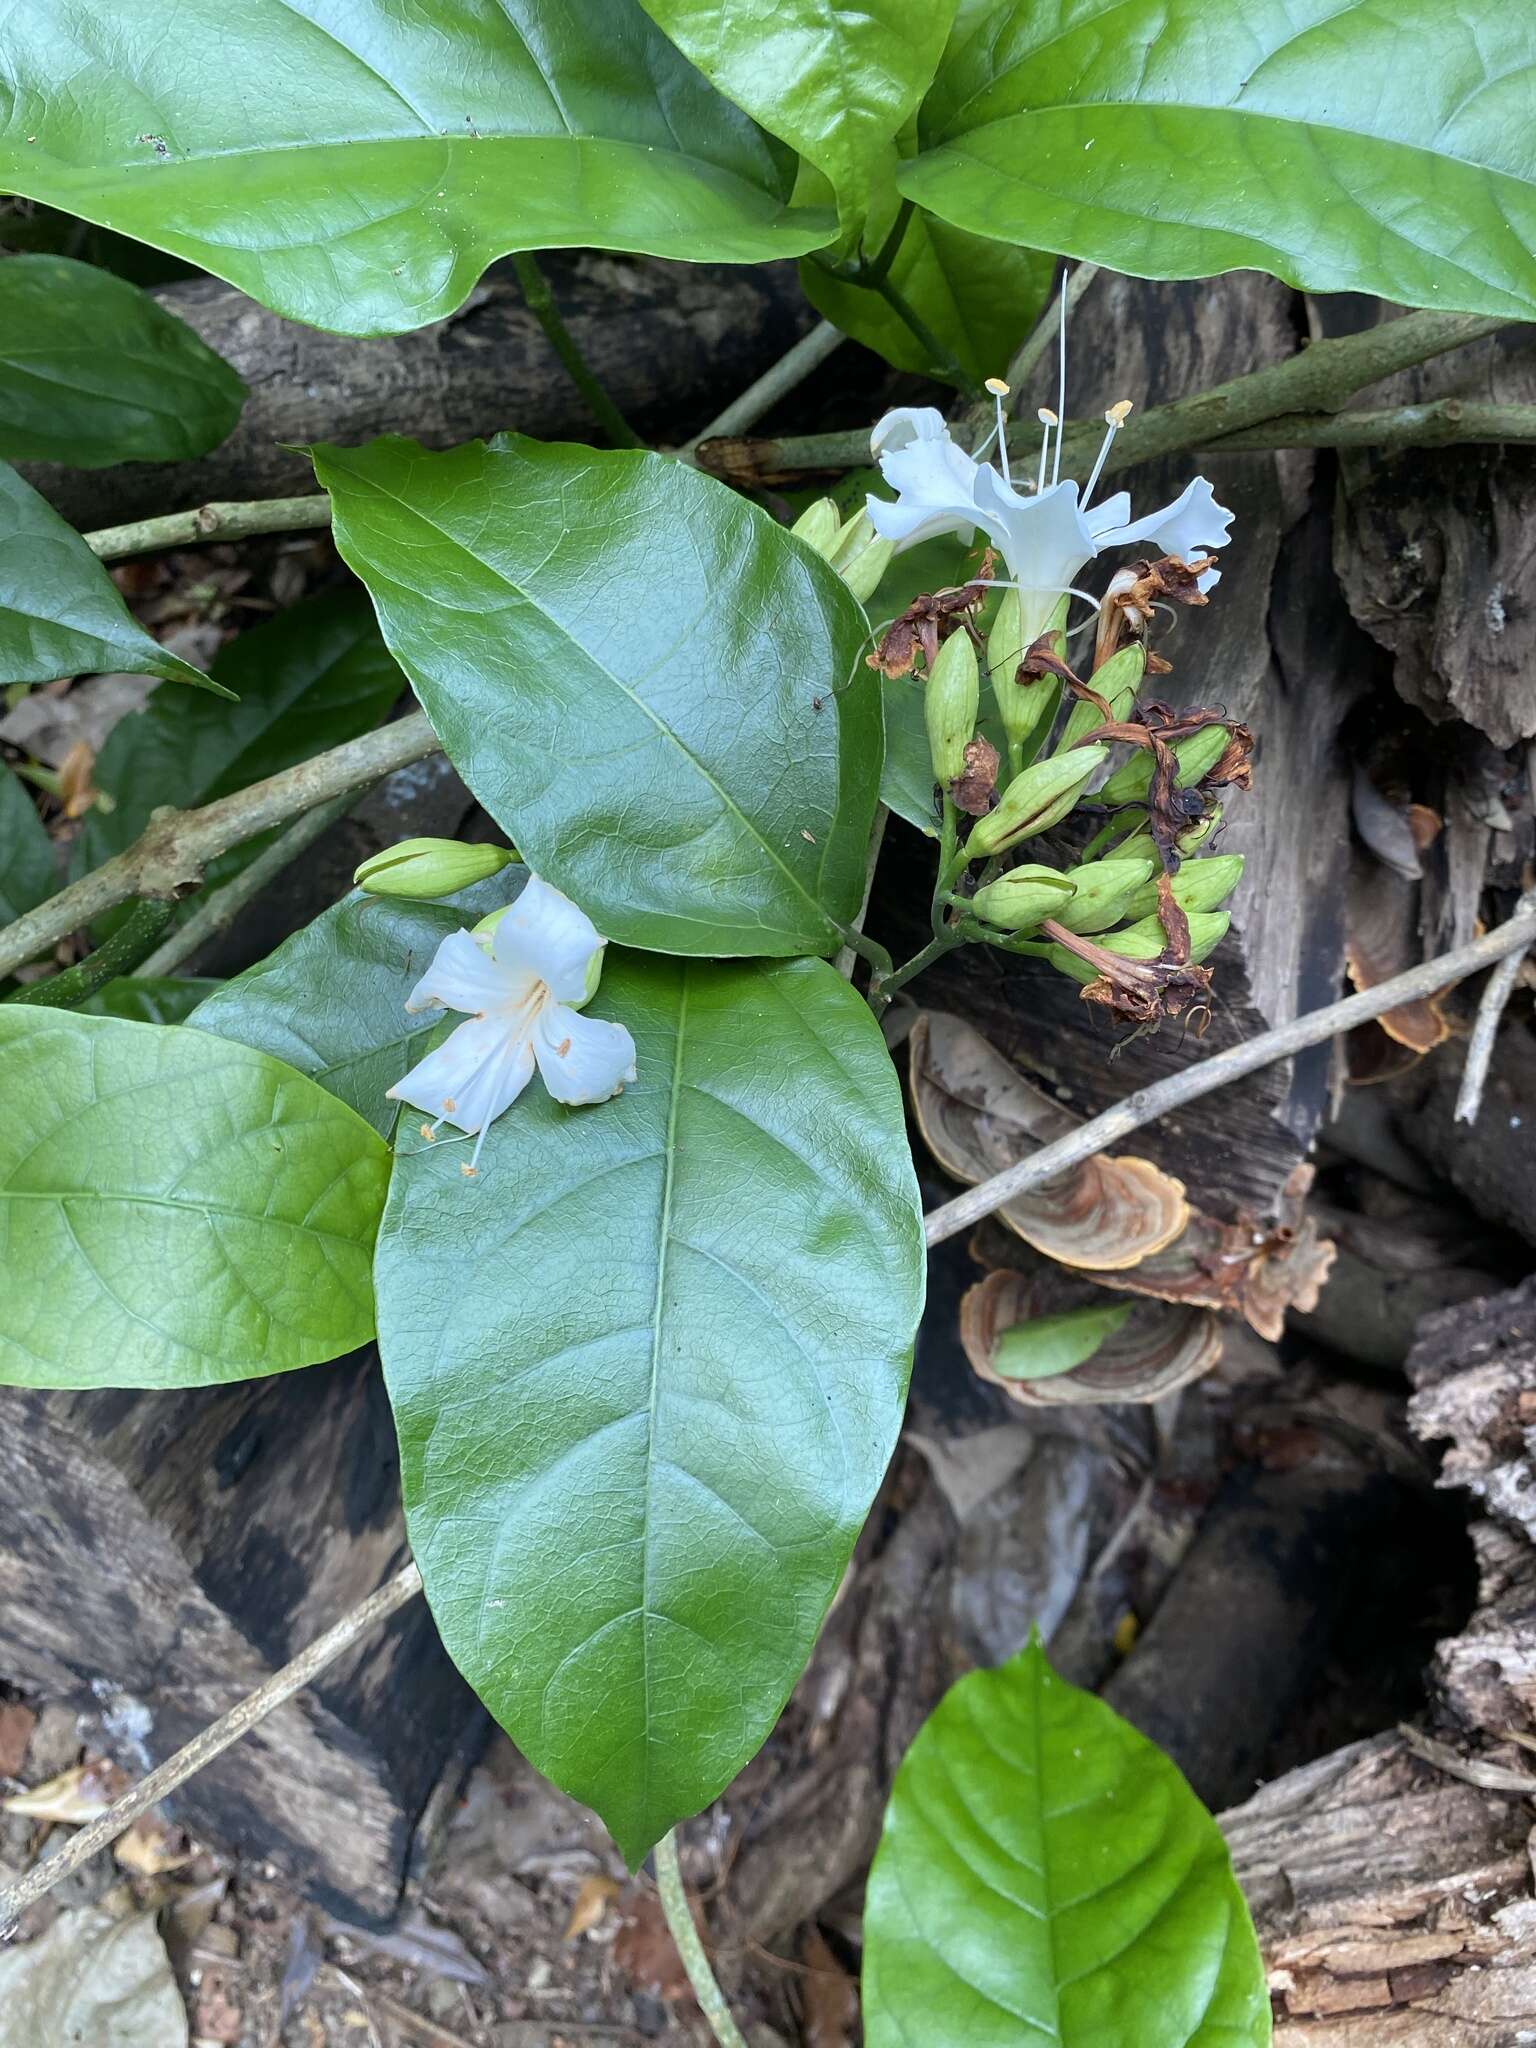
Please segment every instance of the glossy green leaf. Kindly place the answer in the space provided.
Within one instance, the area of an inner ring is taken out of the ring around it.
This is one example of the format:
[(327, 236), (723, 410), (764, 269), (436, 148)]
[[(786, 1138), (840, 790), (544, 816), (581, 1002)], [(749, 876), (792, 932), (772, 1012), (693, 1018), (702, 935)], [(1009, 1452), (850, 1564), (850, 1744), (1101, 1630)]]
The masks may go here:
[(856, 228), (865, 217), (893, 138), (912, 115), (935, 73), (954, 14), (956, 0), (731, 0), (642, 0), (649, 14), (721, 92), (792, 147), (830, 182), (844, 223)]
[[(911, 217), (890, 270), (891, 283), (976, 383), (1002, 374), (1036, 318), (1051, 288), (1054, 258), (969, 233), (920, 208)], [(934, 362), (903, 319), (878, 292), (841, 280), (810, 257), (799, 268), (806, 297), (826, 319), (897, 367), (920, 374), (947, 376), (946, 367)], [(882, 156), (873, 181), (862, 243), (871, 256), (881, 248), (901, 206), (895, 175), (910, 147), (905, 140)]]
[(215, 977), (117, 977), (93, 993), (78, 1009), (85, 1014), (114, 1017), (144, 1023), (171, 1025), (186, 1023), (200, 1004), (226, 985)]
[(610, 957), (592, 1013), (625, 1023), (636, 1038), (638, 1081), (598, 1108), (562, 1109), (535, 1082), (491, 1130), (474, 1180), (461, 1175), (467, 1147), (404, 1128), (376, 1263), (381, 1349), (398, 1430), (410, 1538), (443, 1639), (459, 1666), (535, 1767), (598, 1810), (633, 1864), (670, 1824), (712, 1799), (764, 1741), (811, 1648), (896, 1440), (925, 1270), (919, 1206), (895, 1074), (868, 1009), (825, 962), (710, 964), (622, 954)]
[(1036, 1317), (1007, 1329), (999, 1337), (992, 1360), (993, 1369), (1004, 1379), (1034, 1380), (1059, 1375), (1090, 1359), (1130, 1316), (1133, 1304), (1115, 1304), (1102, 1307), (1091, 1306), (1055, 1314)]
[(128, 460), (163, 461), (195, 459), (215, 448), (236, 424), (247, 389), (237, 373), (186, 325), (139, 288), (97, 267), (60, 256), (14, 256), (0, 263), (0, 455), (12, 461), (54, 461), (92, 469)]
[(336, 1356), (368, 1340), (373, 1324), (369, 1264), (388, 1177), (388, 1149), (361, 1119), (302, 1075), (264, 1054), (198, 1032), (30, 1006), (0, 1005), (0, 1264), (0, 1383), (52, 1387), (186, 1387), (261, 1376)]
[(53, 845), (25, 783), (8, 767), (0, 761), (0, 923), (12, 922), (47, 898), (60, 885)]
[(23, 0), (8, 14), (0, 184), (184, 256), (291, 318), (353, 334), (403, 332), (452, 313), (492, 259), (513, 250), (587, 245), (693, 260), (752, 261), (799, 254), (831, 238), (831, 216), (786, 210), (789, 169), (745, 116), (714, 92), (631, 0), (411, 0), (241, 0), (181, 0), (170, 32), (162, 0)]
[(132, 617), (107, 572), (79, 535), (13, 470), (0, 461), (0, 684), (43, 682), (99, 671), (145, 674), (195, 685), (220, 695), (228, 694), (199, 670), (162, 648)]
[(919, 118), (924, 152), (899, 172), (901, 191), (955, 225), (1008, 242), (1047, 248), (1151, 278), (1187, 278), (1253, 266), (1307, 289), (1368, 291), (1411, 305), (1529, 318), (1536, 309), (1536, 131), (1531, 88), (1536, 51), (1529, 11), (1498, 0), (1407, 0), (1389, 9), (1372, 0), (1260, 0), (1218, 13), (1193, 0), (1016, 0), (979, 15), (969, 35), (955, 40)]
[[(88, 812), (81, 838), (81, 865), (92, 868), (136, 840), (157, 805), (194, 806), (231, 793), (380, 725), (404, 688), (404, 679), (381, 639), (369, 606), (360, 592), (311, 597), (242, 634), (221, 651), (214, 664), (215, 675), (240, 701), (233, 703), (154, 692), (142, 709), (119, 720), (97, 756), (93, 777), (114, 808)], [(250, 855), (248, 849), (217, 869), (214, 880), (222, 879)]]
[(863, 1999), (867, 2048), (1014, 2048), (1036, 2041), (1064, 2048), (1263, 2048), (1271, 2039), (1269, 1999), (1257, 1941), (1219, 1829), (1170, 1760), (1096, 1697), (1061, 1680), (1036, 1642), (999, 1669), (973, 1672), (952, 1687), (914, 1741), (897, 1773), (865, 1899)]
[(406, 1016), (404, 1002), (443, 938), (511, 900), (524, 871), (509, 869), (445, 902), (396, 902), (355, 891), (287, 939), (269, 957), (213, 992), (189, 1019), (198, 1028), (260, 1048), (308, 1075), (388, 1136), (399, 1107), (385, 1094), (424, 1053), (443, 1020), (441, 1011)]
[(658, 455), (546, 445), (516, 437), (433, 455), (400, 438), (314, 452), (319, 478), (332, 495), (337, 545), (373, 595), (383, 630), (457, 770), (535, 871), (578, 902), (610, 940), (685, 954), (772, 955), (830, 951), (860, 903), (883, 747), (878, 687), (863, 662), (864, 612), (824, 561), (746, 500), (684, 465)]

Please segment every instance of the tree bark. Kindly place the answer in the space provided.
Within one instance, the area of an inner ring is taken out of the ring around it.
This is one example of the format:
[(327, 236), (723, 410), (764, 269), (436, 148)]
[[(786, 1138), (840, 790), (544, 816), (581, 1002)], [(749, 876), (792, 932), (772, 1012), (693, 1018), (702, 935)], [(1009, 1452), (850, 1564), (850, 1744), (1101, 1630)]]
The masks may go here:
[[(502, 430), (583, 441), (600, 438), (584, 403), (506, 269), (492, 269), (457, 314), (416, 332), (371, 341), (336, 335), (286, 321), (218, 280), (200, 279), (163, 287), (154, 295), (239, 370), (251, 389), (241, 420), (222, 446), (193, 464), (125, 464), (97, 472), (28, 464), (22, 472), (71, 522), (88, 529), (212, 500), (280, 496), (316, 488), (304, 448), (317, 440), (354, 444), (384, 433), (408, 434), (438, 448)], [(638, 432), (684, 439), (788, 348), (815, 321), (790, 264), (755, 266), (690, 265), (583, 252), (548, 257), (546, 268), (561, 312), (585, 359)]]

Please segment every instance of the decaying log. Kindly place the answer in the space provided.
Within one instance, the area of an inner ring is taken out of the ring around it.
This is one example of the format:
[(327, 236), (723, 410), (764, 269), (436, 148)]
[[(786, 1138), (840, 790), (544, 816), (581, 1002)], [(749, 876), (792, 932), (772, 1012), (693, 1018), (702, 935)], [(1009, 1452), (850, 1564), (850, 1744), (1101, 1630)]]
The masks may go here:
[[(1043, 966), (972, 946), (949, 956), (922, 978), (921, 1000), (962, 1014), (1012, 1060), (1090, 1114), (1200, 1053), (1249, 1037), (1337, 995), (1343, 960), (1340, 873), (1348, 832), (1345, 761), (1337, 730), (1377, 652), (1351, 622), (1328, 568), (1327, 504), (1310, 499), (1306, 456), (1244, 455), (1152, 465), (1123, 477), (1136, 505), (1156, 505), (1176, 493), (1198, 465), (1238, 516), (1210, 606), (1185, 614), (1160, 646), (1175, 664), (1152, 693), (1176, 703), (1216, 705), (1253, 726), (1258, 739), (1254, 790), (1233, 795), (1220, 850), (1244, 852), (1250, 865), (1234, 904), (1234, 934), (1214, 955), (1216, 1010), (1203, 1044), (1176, 1024), (1110, 1055), (1113, 1037), (1074, 983)], [(1162, 401), (1290, 355), (1296, 346), (1292, 295), (1272, 280), (1244, 273), (1186, 288), (1101, 276), (1082, 303), (1069, 392), (1069, 413), (1091, 418), (1120, 396)], [(1192, 1198), (1229, 1219), (1240, 1208), (1267, 1215), (1316, 1130), (1325, 1106), (1327, 1055), (1321, 1050), (1271, 1070), (1147, 1131), (1137, 1146), (1186, 1183)], [(870, 928), (901, 957), (924, 937), (932, 844), (901, 828), (878, 881)], [(1042, 384), (1024, 408), (1050, 396)]]
[(1457, 1302), (1498, 1291), (1499, 1279), (1467, 1251), (1405, 1224), (1390, 1224), (1314, 1201), (1311, 1217), (1336, 1245), (1336, 1260), (1328, 1283), (1310, 1311), (1290, 1310), (1290, 1321), (1306, 1335), (1346, 1357), (1382, 1369), (1400, 1368), (1411, 1346), (1421, 1317)]
[[(0, 1674), (47, 1697), (93, 1707), (124, 1766), (140, 1771), (165, 1759), (407, 1561), (393, 1428), (372, 1351), (307, 1371), (187, 1394), (0, 1392)], [(416, 1819), (446, 1762), (482, 1715), (443, 1652), (425, 1604), (417, 1600), (332, 1666), (309, 1694), (280, 1710), (181, 1789), (173, 1809), (191, 1830), (270, 1862), (319, 1902), (346, 1919), (385, 1920), (395, 1909)]]
[(1456, 1187), (1480, 1216), (1530, 1242), (1536, 1242), (1536, 1035), (1530, 1027), (1530, 998), (1518, 989), (1497, 1040), (1476, 1124), (1456, 1123), (1454, 1113), (1466, 1048), (1450, 1043), (1392, 1086), (1394, 1125), (1402, 1141), (1440, 1176)]
[[(235, 366), (251, 389), (242, 419), (224, 445), (197, 463), (129, 464), (94, 472), (31, 464), (23, 472), (73, 523), (92, 528), (208, 501), (286, 495), (316, 488), (303, 447), (318, 440), (357, 444), (382, 433), (408, 434), (438, 448), (509, 428), (548, 438), (594, 439), (598, 430), (505, 266), (492, 270), (456, 315), (413, 333), (371, 340), (335, 335), (284, 320), (220, 281), (199, 279), (163, 287), (154, 295)], [(548, 256), (547, 273), (570, 332), (597, 376), (639, 433), (685, 438), (788, 348), (814, 320), (790, 265), (695, 265), (584, 252)]]
[(1471, 1492), (1484, 1518), (1473, 1526), (1481, 1589), (1471, 1621), (1439, 1648), (1432, 1678), (1430, 1735), (1384, 1735), (1287, 1774), (1223, 1819), (1236, 1866), (1255, 1914), (1275, 1996), (1277, 2048), (1507, 2048), (1536, 2041), (1536, 1892), (1532, 1872), (1532, 1802), (1536, 1787), (1536, 1279), (1517, 1288), (1426, 1317), (1408, 1362), (1411, 1426), (1425, 1443), (1446, 1445), (1439, 1483)]

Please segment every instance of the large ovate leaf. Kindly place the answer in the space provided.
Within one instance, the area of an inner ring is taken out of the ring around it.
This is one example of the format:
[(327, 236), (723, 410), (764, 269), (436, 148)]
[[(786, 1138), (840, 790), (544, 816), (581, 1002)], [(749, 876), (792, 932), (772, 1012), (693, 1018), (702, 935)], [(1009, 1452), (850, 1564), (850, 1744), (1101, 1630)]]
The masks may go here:
[(225, 438), (237, 421), (247, 389), (237, 373), (186, 325), (139, 288), (92, 265), (59, 256), (22, 254), (0, 262), (0, 456), (12, 461), (55, 461), (91, 469), (129, 460), (166, 461), (200, 458)]
[(412, 329), (454, 311), (492, 258), (514, 250), (587, 245), (695, 260), (754, 261), (802, 253), (832, 236), (830, 215), (787, 211), (788, 170), (751, 122), (712, 89), (630, 0), (411, 0), (181, 0), (170, 32), (162, 0), (23, 0), (7, 15), (0, 184), (185, 257), (291, 318), (352, 334)]
[(974, 1672), (952, 1687), (916, 1738), (897, 1772), (865, 1898), (863, 1990), (867, 2048), (1013, 2048), (1034, 2041), (1084, 2048), (1263, 2048), (1272, 2038), (1267, 1986), (1257, 1941), (1219, 1829), (1171, 1761), (1098, 1698), (1061, 1680), (1035, 1642), (1000, 1669)]
[(132, 1021), (164, 1025), (186, 1023), (198, 1006), (226, 984), (210, 977), (182, 977), (132, 976), (113, 978), (76, 1007), (85, 1014), (123, 1018)]
[(636, 1039), (638, 1080), (607, 1105), (570, 1111), (533, 1085), (490, 1131), (475, 1179), (462, 1174), (468, 1141), (427, 1143), (405, 1122), (376, 1264), (381, 1350), (398, 1429), (409, 1534), (443, 1638), (459, 1667), (535, 1766), (600, 1813), (633, 1864), (673, 1822), (713, 1799), (763, 1741), (809, 1653), (896, 1439), (923, 1283), (921, 1219), (895, 1075), (869, 1011), (825, 962), (705, 964), (624, 954), (610, 959), (592, 1013), (624, 1023)]
[(0, 761), (0, 923), (14, 921), (53, 893), (58, 884), (58, 871), (52, 843), (26, 786), (9, 767)]
[(307, 1078), (263, 1053), (187, 1029), (4, 1003), (0, 1018), (0, 1383), (55, 1387), (189, 1387), (260, 1376), (331, 1358), (368, 1340), (373, 1322), (369, 1264), (388, 1177), (388, 1149), (362, 1120)]
[(863, 220), (892, 138), (914, 112), (936, 69), (955, 10), (955, 0), (730, 0), (643, 0), (646, 10), (719, 90), (786, 142), (830, 182), (844, 223), (855, 229)]
[(257, 1047), (286, 1061), (345, 1102), (384, 1135), (392, 1129), (399, 1108), (385, 1094), (424, 1054), (443, 1021), (442, 1011), (405, 1012), (404, 1002), (443, 939), (509, 901), (522, 877), (522, 870), (510, 869), (442, 903), (399, 902), (353, 892), (283, 942), (270, 956), (210, 994), (189, 1019), (196, 1027)]
[(924, 152), (898, 172), (902, 191), (946, 220), (977, 234), (1069, 254), (1147, 277), (1184, 279), (1252, 266), (1307, 289), (1369, 291), (1408, 304), (1529, 319), (1536, 308), (1536, 47), (1529, 10), (1498, 0), (1300, 0), (1254, 0), (1216, 12), (1193, 0), (1017, 0), (977, 15), (952, 46), (919, 117)]
[(163, 648), (132, 617), (107, 572), (83, 540), (14, 470), (0, 461), (0, 684), (43, 682), (99, 671), (145, 674), (192, 684), (219, 695), (229, 694), (200, 671)]
[[(398, 666), (384, 645), (365, 597), (354, 591), (311, 597), (242, 634), (222, 650), (213, 664), (217, 680), (240, 700), (234, 703), (153, 692), (144, 707), (117, 722), (96, 760), (93, 779), (113, 805), (88, 812), (81, 838), (81, 865), (91, 868), (135, 841), (158, 805), (188, 807), (213, 801), (370, 730), (382, 722), (405, 685)], [(243, 854), (219, 868), (215, 880), (233, 871)]]
[(828, 565), (754, 506), (697, 471), (659, 455), (546, 445), (516, 437), (435, 455), (397, 438), (314, 451), (317, 473), (332, 497), (337, 545), (372, 593), (386, 640), (411, 680), (451, 761), (534, 870), (581, 904), (607, 938), (648, 949), (709, 956), (829, 952), (860, 903), (883, 744), (878, 689), (862, 661), (864, 613)]

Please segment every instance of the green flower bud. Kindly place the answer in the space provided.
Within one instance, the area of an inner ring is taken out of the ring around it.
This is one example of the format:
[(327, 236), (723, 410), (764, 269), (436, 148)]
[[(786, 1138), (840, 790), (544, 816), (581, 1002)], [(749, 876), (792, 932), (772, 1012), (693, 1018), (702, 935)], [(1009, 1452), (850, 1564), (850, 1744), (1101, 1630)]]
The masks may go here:
[[(1187, 863), (1174, 878), (1172, 886), (1173, 901), (1188, 915), (1216, 910), (1237, 885), (1244, 868), (1244, 856), (1235, 855), (1213, 856)], [(1137, 920), (1156, 915), (1158, 906), (1157, 886), (1155, 879), (1135, 891), (1125, 905), (1123, 915), (1128, 920)]]
[(825, 559), (830, 561), (841, 530), (839, 513), (832, 499), (824, 497), (810, 504), (789, 529)]
[(924, 713), (935, 780), (944, 788), (965, 772), (965, 747), (975, 733), (979, 702), (979, 664), (969, 633), (961, 628), (942, 644), (924, 687)]
[(1057, 870), (1041, 865), (1022, 865), (976, 891), (971, 907), (985, 922), (1015, 933), (1033, 931), (1047, 918), (1061, 918), (1074, 895), (1074, 885)]
[(1068, 871), (1068, 877), (1074, 885), (1074, 896), (1064, 910), (1056, 914), (1059, 922), (1074, 933), (1090, 935), (1104, 931), (1127, 915), (1125, 904), (1155, 872), (1156, 862), (1150, 857), (1125, 858), (1118, 854)]
[(878, 587), (895, 552), (895, 543), (876, 534), (865, 509), (861, 508), (838, 531), (828, 556), (830, 562), (855, 597), (862, 603), (868, 601)]
[(1056, 710), (1062, 685), (1050, 674), (1018, 684), (1014, 679), (1026, 652), (1044, 632), (1054, 635), (1053, 651), (1064, 659), (1064, 629), (1069, 600), (1010, 590), (1003, 593), (987, 642), (987, 663), (995, 698), (1008, 736), (1016, 745), (1027, 739), (1042, 721)]
[[(1103, 951), (1129, 960), (1150, 962), (1159, 959), (1167, 947), (1167, 936), (1159, 920), (1152, 916), (1120, 931), (1094, 939), (1094, 944)], [(1198, 965), (1215, 949), (1230, 927), (1230, 917), (1225, 911), (1192, 914), (1189, 919), (1191, 948), (1189, 964)], [(1098, 969), (1058, 944), (1052, 946), (1048, 957), (1052, 965), (1086, 986), (1097, 978)]]
[(1023, 839), (1050, 828), (1071, 810), (1082, 790), (1108, 754), (1104, 745), (1089, 745), (1077, 749), (1069, 756), (1058, 756), (1033, 764), (1010, 783), (995, 810), (978, 820), (969, 837), (966, 850), (973, 857), (986, 857), (1003, 851)]
[(375, 896), (413, 900), (431, 900), (444, 897), (492, 876), (518, 859), (513, 849), (489, 844), (473, 845), (441, 838), (409, 838), (368, 858), (355, 869), (354, 884)]
[[(1229, 735), (1225, 727), (1218, 724), (1207, 727), (1174, 744), (1172, 750), (1178, 763), (1176, 785), (1182, 789), (1196, 785), (1216, 764), (1228, 747)], [(1154, 763), (1151, 749), (1138, 748), (1137, 753), (1108, 780), (1099, 793), (1100, 800), (1111, 806), (1145, 799), (1152, 778)]]
[[(1139, 643), (1133, 643), (1121, 649), (1097, 670), (1091, 680), (1091, 687), (1109, 703), (1114, 719), (1124, 720), (1131, 708), (1145, 671), (1145, 652)], [(1073, 706), (1056, 751), (1063, 752), (1102, 726), (1104, 719), (1096, 706), (1086, 701), (1078, 701)]]

